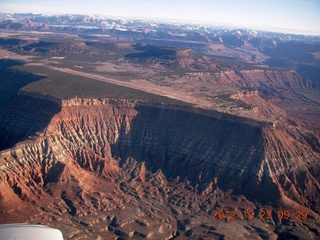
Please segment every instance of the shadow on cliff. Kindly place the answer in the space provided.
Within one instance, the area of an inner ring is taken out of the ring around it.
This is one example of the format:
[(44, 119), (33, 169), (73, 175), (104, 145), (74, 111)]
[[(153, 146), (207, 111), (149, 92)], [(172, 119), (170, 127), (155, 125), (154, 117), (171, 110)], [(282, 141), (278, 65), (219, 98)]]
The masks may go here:
[(23, 87), (32, 82), (34, 82), (44, 78), (43, 76), (35, 75), (31, 73), (28, 73), (13, 69), (10, 67), (21, 65), (23, 65), (23, 62), (7, 59), (0, 59), (0, 73), (1, 71), (0, 78), (0, 105), (4, 104), (11, 100), (12, 98), (16, 96), (19, 89)]
[[(279, 197), (277, 187), (268, 176), (258, 179), (257, 169), (261, 169), (265, 154), (263, 142), (263, 132), (261, 127), (230, 120), (222, 119), (196, 113), (174, 109), (160, 108), (148, 106), (135, 106), (138, 113), (130, 123), (123, 119), (118, 140), (111, 148), (113, 157), (120, 158), (120, 167), (130, 168), (130, 159), (134, 159), (139, 163), (145, 162), (146, 169), (153, 173), (162, 172), (167, 180), (189, 181), (196, 188), (199, 193), (211, 191), (217, 187), (225, 191), (232, 189), (235, 194), (242, 194), (252, 199), (261, 199), (265, 201), (276, 201)], [(132, 164), (130, 174), (134, 177), (139, 177), (140, 165)]]
[(53, 115), (59, 112), (61, 108), (58, 104), (45, 100), (36, 99), (31, 97), (17, 95), (19, 89), (30, 83), (43, 79), (45, 77), (24, 72), (10, 68), (17, 65), (22, 65), (23, 63), (18, 61), (5, 59), (0, 59), (0, 138), (0, 150), (8, 148), (14, 145), (18, 142), (26, 139), (30, 136), (32, 136), (41, 131), (47, 126)]

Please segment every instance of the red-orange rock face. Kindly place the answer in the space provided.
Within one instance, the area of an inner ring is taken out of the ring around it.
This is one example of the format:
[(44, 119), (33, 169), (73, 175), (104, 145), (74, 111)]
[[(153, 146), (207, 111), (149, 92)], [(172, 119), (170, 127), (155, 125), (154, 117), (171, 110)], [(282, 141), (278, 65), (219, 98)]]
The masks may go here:
[[(2, 151), (0, 155), (1, 166), (0, 171), (1, 186), (0, 199), (1, 222), (17, 222), (44, 223), (60, 228), (68, 239), (76, 239), (86, 236), (107, 239), (113, 237), (135, 237), (155, 239), (177, 236), (192, 237), (204, 236), (210, 238), (222, 235), (235, 236), (249, 234), (248, 226), (260, 229), (270, 237), (278, 235), (280, 225), (278, 216), (274, 215), (273, 219), (261, 222), (258, 217), (251, 221), (236, 219), (231, 222), (212, 219), (213, 211), (218, 209), (243, 211), (253, 209), (257, 215), (263, 208), (271, 207), (276, 215), (278, 209), (285, 208), (291, 211), (307, 211), (310, 217), (305, 222), (304, 227), (293, 227), (296, 236), (310, 235), (316, 237), (316, 232), (309, 230), (320, 228), (315, 223), (319, 213), (319, 153), (309, 140), (313, 136), (301, 138), (301, 134), (294, 133), (281, 124), (274, 127), (255, 124), (245, 121), (237, 121), (233, 118), (212, 116), (167, 106), (153, 106), (132, 101), (121, 101), (85, 99), (78, 99), (62, 103), (62, 110), (54, 116), (44, 131), (32, 140), (21, 142), (11, 149)], [(252, 229), (252, 239), (258, 236)], [(291, 224), (297, 221), (292, 218), (287, 224)], [(237, 231), (232, 230), (235, 224), (239, 227)], [(273, 230), (267, 234), (267, 229)]]

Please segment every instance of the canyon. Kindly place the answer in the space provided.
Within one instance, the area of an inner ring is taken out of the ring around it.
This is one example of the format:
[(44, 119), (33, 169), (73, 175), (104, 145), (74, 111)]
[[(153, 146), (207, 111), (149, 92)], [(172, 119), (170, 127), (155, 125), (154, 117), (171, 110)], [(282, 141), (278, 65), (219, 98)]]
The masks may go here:
[(31, 14), (0, 14), (0, 223), (20, 223), (41, 224), (60, 229), (66, 239), (318, 239), (320, 235), (320, 120), (320, 90), (318, 69), (319, 37), (246, 30), (219, 29), (199, 26), (104, 19), (72, 15), (51, 17)]

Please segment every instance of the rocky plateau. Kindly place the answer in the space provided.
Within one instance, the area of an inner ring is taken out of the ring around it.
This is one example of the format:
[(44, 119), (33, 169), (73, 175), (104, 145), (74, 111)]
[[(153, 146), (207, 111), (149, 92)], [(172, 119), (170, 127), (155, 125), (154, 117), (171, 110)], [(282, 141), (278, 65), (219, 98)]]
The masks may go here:
[(22, 223), (42, 224), (60, 229), (66, 239), (312, 239), (320, 239), (320, 133), (319, 38), (259, 31), (220, 29), (190, 25), (153, 24), (142, 21), (125, 21), (80, 16), (46, 16), (30, 14), (0, 14), (0, 223)]

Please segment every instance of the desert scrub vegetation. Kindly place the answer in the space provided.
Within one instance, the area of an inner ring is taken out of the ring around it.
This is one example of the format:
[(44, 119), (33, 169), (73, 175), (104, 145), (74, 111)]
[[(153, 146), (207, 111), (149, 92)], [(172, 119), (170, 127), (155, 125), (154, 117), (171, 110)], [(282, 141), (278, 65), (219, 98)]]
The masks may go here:
[(75, 97), (82, 98), (102, 98), (125, 99), (129, 99), (147, 101), (157, 103), (167, 103), (183, 105), (189, 105), (187, 103), (174, 99), (149, 93), (143, 91), (96, 80), (67, 73), (65, 73), (39, 66), (17, 66), (14, 68), (24, 72), (30, 72), (44, 77), (41, 80), (30, 83), (20, 89), (27, 92), (34, 92), (59, 98), (63, 100), (71, 99)]
[(222, 100), (229, 102), (232, 102), (236, 104), (238, 106), (236, 107), (241, 107), (246, 110), (251, 110), (253, 109), (252, 105), (246, 103), (240, 100), (235, 99), (231, 98), (231, 95), (233, 94), (223, 94), (221, 95), (215, 96)]

